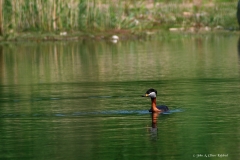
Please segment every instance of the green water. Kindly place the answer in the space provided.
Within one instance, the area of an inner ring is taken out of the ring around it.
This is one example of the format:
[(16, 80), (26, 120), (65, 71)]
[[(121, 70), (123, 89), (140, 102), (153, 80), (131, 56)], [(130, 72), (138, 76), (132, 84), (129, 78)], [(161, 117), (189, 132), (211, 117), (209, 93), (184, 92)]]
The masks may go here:
[[(141, 159), (164, 159), (168, 160), (183, 159), (220, 159), (239, 159), (240, 134), (239, 123), (240, 117), (239, 113), (240, 97), (240, 58), (238, 52), (238, 36), (207, 35), (203, 36), (186, 36), (176, 38), (164, 39), (157, 37), (147, 41), (124, 41), (114, 44), (110, 42), (100, 41), (24, 43), (1, 44), (0, 49), (0, 159), (67, 159), (72, 160), (84, 159), (88, 160)], [(152, 128), (152, 115), (147, 111), (150, 107), (150, 99), (140, 97), (151, 87), (158, 90), (157, 104), (166, 104), (170, 109), (170, 113), (158, 115), (157, 128)]]

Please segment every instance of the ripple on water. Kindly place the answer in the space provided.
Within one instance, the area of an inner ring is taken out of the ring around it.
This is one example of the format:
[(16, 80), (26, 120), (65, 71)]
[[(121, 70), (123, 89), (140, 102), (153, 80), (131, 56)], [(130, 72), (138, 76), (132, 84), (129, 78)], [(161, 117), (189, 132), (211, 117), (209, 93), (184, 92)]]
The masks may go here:
[[(24, 114), (10, 114), (12, 113), (6, 114), (1, 114), (0, 117), (5, 118), (23, 117), (75, 117), (79, 116), (94, 115), (100, 115), (98, 116), (105, 115), (137, 115), (152, 114), (147, 110), (111, 110), (109, 111), (105, 111), (87, 112), (82, 112), (64, 113), (58, 113), (46, 114), (42, 113)], [(167, 112), (161, 113), (164, 114), (171, 114), (180, 112), (184, 112), (183, 111), (182, 109), (175, 109)]]

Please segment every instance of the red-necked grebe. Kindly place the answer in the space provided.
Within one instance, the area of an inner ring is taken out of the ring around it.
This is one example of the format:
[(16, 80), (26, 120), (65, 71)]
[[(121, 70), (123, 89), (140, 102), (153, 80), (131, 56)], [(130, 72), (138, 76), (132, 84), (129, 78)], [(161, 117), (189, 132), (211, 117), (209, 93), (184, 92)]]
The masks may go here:
[(167, 112), (169, 110), (167, 106), (163, 105), (157, 106), (156, 103), (157, 90), (156, 90), (152, 88), (148, 90), (147, 90), (145, 94), (146, 95), (141, 96), (144, 97), (150, 97), (151, 99), (151, 109), (149, 109), (149, 112)]

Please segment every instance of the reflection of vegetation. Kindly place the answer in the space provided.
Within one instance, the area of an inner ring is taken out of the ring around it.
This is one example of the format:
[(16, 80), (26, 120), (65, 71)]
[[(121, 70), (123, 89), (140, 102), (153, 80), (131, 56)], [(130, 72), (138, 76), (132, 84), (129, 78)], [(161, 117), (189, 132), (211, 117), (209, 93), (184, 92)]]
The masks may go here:
[(142, 0), (138, 1), (134, 0), (73, 0), (69, 1), (61, 0), (42, 1), (38, 0), (24, 0), (20, 1), (16, 0), (0, 0), (0, 34), (6, 36), (7, 38), (22, 32), (29, 31), (43, 32), (68, 31), (90, 31), (121, 30), (134, 30), (139, 31), (147, 29), (159, 28), (180, 27), (187, 29), (191, 27), (200, 28), (205, 26), (212, 27), (220, 26), (227, 27), (236, 27), (236, 5), (234, 1), (226, 3), (211, 1), (201, 1), (177, 0), (169, 2), (162, 0), (157, 0), (153, 1), (149, 0)]
[[(228, 53), (227, 47), (223, 47), (225, 42), (223, 36), (216, 37), (213, 35), (206, 38), (199, 36), (185, 36), (184, 38), (174, 37), (175, 38), (161, 37), (158, 41), (153, 40), (147, 41), (138, 46), (137, 44), (142, 42), (130, 41), (122, 42), (117, 45), (111, 43), (99, 42), (89, 40), (85, 40), (77, 42), (41, 43), (24, 44), (20, 43), (2, 46), (1, 68), (2, 70), (1, 75), (3, 76), (2, 81), (5, 84), (11, 83), (20, 84), (24, 84), (30, 81), (33, 83), (70, 81), (85, 82), (98, 80), (99, 81), (118, 81), (135, 79), (148, 80), (153, 78), (149, 71), (149, 66), (151, 66), (151, 71), (156, 74), (153, 79), (168, 77), (189, 76), (190, 73), (198, 74), (206, 76), (218, 76), (218, 72), (211, 72), (211, 70), (203, 70), (213, 64), (215, 69), (221, 73), (226, 75), (230, 73), (227, 69), (233, 64), (230, 59), (223, 58), (224, 55), (217, 54), (224, 49), (224, 54)], [(209, 54), (205, 51), (206, 47), (213, 52), (213, 54)], [(233, 40), (230, 50), (235, 49), (236, 47)], [(176, 51), (186, 50), (186, 53), (176, 54)], [(193, 50), (198, 58), (193, 58)], [(172, 64), (169, 59), (178, 62)], [(216, 49), (215, 46), (222, 46)], [(140, 53), (135, 53), (137, 49)], [(178, 70), (174, 69), (178, 66)], [(217, 61), (214, 59), (220, 59)], [(175, 39), (177, 43), (173, 40)], [(237, 67), (232, 67), (236, 69)]]

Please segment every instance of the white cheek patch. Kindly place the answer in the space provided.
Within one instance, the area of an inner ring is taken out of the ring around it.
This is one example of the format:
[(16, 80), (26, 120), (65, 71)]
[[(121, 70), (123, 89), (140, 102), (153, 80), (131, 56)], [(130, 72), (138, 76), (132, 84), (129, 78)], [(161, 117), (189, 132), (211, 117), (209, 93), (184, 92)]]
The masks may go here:
[(149, 97), (154, 98), (156, 98), (156, 93), (155, 92), (151, 92), (150, 94), (149, 92)]

